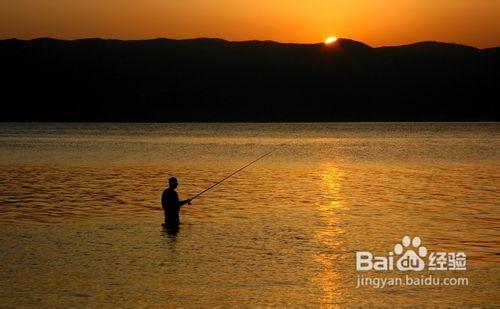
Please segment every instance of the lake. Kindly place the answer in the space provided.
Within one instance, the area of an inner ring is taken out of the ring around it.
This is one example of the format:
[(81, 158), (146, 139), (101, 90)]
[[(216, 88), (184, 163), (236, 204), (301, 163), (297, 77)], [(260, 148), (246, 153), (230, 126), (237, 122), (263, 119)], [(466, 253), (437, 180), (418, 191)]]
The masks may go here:
[[(257, 124), (215, 123), (180, 124), (90, 123), (1, 123), (0, 128), (0, 302), (2, 307), (37, 306), (45, 307), (174, 306), (224, 306), (251, 305), (274, 306), (330, 305), (371, 306), (403, 305), (416, 306), (499, 306), (500, 223), (500, 123), (343, 123)], [(357, 287), (359, 275), (370, 277), (406, 276), (408, 271), (356, 271), (356, 251), (369, 251), (378, 256), (386, 256), (405, 235), (418, 236), (428, 251), (464, 252), (467, 256), (467, 270), (423, 271), (425, 275), (468, 278), (468, 285)], [(182, 199), (192, 196), (254, 159), (272, 150), (274, 152), (195, 200), (181, 211), (181, 226), (176, 235), (162, 228), (161, 194), (171, 176), (179, 178), (178, 193)]]

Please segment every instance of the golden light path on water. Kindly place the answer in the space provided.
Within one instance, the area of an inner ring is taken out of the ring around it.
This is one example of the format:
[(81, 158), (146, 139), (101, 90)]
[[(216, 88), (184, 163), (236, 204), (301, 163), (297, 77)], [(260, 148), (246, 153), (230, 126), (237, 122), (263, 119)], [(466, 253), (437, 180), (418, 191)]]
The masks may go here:
[(339, 236), (345, 232), (339, 224), (339, 222), (342, 218), (336, 210), (343, 209), (341, 188), (343, 177), (341, 170), (332, 164), (326, 164), (322, 177), (325, 195), (325, 199), (317, 205), (323, 224), (322, 228), (316, 231), (316, 237), (318, 242), (326, 248), (325, 252), (320, 252), (315, 257), (322, 267), (321, 271), (317, 272), (315, 282), (323, 289), (323, 295), (321, 303), (330, 304), (338, 304), (342, 297), (341, 269), (334, 253), (340, 251), (343, 245)]

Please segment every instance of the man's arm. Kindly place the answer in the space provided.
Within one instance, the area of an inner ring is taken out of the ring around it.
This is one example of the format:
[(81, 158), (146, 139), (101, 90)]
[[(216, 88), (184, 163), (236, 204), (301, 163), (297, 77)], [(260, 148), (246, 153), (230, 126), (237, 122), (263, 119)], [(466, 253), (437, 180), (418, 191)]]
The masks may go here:
[(161, 202), (163, 210), (165, 210), (166, 212), (167, 208), (167, 196), (165, 191), (162, 193)]
[(179, 201), (180, 206), (182, 206), (186, 204), (191, 205), (191, 199), (187, 199), (185, 200)]

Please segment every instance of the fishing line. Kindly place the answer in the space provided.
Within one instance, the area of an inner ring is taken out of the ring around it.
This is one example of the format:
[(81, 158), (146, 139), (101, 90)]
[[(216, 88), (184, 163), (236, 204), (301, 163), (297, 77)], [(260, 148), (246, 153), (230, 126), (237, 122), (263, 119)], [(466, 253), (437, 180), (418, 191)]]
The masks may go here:
[(228, 179), (235, 175), (246, 168), (257, 162), (267, 156), (268, 156), (285, 145), (286, 144), (282, 144), (277, 147), (271, 151), (261, 156), (242, 167), (212, 185), (199, 193), (189, 200), (193, 200), (197, 198), (223, 182)]

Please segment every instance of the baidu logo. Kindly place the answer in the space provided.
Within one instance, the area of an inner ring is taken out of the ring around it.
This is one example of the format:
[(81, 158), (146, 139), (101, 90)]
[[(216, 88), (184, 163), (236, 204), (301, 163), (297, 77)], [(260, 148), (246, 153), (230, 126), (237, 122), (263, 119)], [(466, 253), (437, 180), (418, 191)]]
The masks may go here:
[[(394, 246), (394, 253), (401, 256), (397, 261), (397, 269), (403, 271), (420, 271), (424, 269), (425, 265), (423, 258), (427, 255), (427, 250), (425, 246), (421, 246), (421, 240), (418, 236), (410, 240), (410, 236), (404, 236), (401, 243)], [(410, 248), (410, 244), (412, 245)]]
[(422, 239), (417, 236), (412, 238), (408, 236), (404, 236), (400, 243), (395, 244), (393, 250), (389, 252), (387, 256), (374, 256), (370, 251), (360, 251), (356, 252), (356, 270), (361, 271), (368, 271), (372, 270), (379, 271), (395, 270), (404, 271), (422, 271), (427, 267), (428, 270), (466, 270), (466, 254), (463, 252), (433, 252), (429, 253), (426, 247), (422, 245)]

